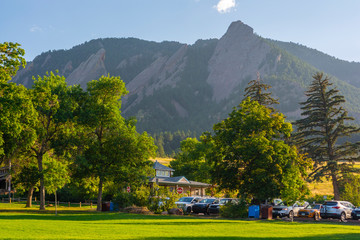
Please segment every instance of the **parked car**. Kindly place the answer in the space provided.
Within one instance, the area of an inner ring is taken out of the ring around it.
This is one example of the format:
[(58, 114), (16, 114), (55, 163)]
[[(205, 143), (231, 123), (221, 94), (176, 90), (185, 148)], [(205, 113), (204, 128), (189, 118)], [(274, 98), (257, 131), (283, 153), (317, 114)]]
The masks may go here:
[(286, 217), (292, 218), (299, 215), (298, 214), (298, 213), (300, 209), (304, 209), (305, 207), (309, 205), (309, 203), (307, 202), (302, 202), (296, 201), (293, 205), (289, 205), (289, 207), (286, 203), (282, 202), (278, 203), (278, 205), (275, 205), (273, 208), (272, 214), (273, 218), (279, 217), (283, 217), (288, 216)]
[(328, 218), (337, 218), (343, 221), (349, 218), (351, 218), (352, 214), (352, 212), (355, 208), (355, 206), (349, 202), (345, 201), (338, 201), (335, 200), (331, 201), (326, 201), (322, 206), (320, 210), (320, 216), (325, 219)]
[(208, 211), (209, 206), (214, 203), (217, 199), (215, 198), (206, 198), (197, 203), (192, 206), (192, 212), (197, 214), (200, 213), (209, 214)]
[(360, 219), (360, 207), (353, 209), (352, 213), (351, 214), (353, 219), (356, 220)]
[(315, 220), (319, 220), (320, 218), (320, 212), (321, 204), (317, 204), (313, 205), (309, 205), (303, 209), (300, 209), (298, 213), (299, 218), (300, 217), (307, 218), (314, 218)]
[(189, 196), (191, 197), (183, 197), (181, 198), (176, 202), (175, 203), (177, 207), (178, 208), (182, 209), (184, 213), (186, 213), (190, 214), (192, 211), (192, 206), (196, 203), (202, 200), (204, 198), (199, 197), (195, 197)]
[(217, 199), (211, 204), (210, 205), (208, 209), (208, 213), (211, 214), (219, 214), (220, 207), (229, 203), (235, 204), (239, 201), (237, 199), (229, 198), (220, 198), (222, 199)]

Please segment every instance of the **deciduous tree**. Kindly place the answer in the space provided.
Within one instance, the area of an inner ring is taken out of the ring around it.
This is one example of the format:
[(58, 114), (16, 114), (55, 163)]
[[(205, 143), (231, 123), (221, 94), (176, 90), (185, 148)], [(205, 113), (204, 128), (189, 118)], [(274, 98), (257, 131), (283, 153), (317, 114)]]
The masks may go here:
[(127, 92), (124, 82), (118, 77), (103, 76), (99, 80), (95, 80), (88, 83), (88, 98), (83, 107), (79, 121), (87, 128), (83, 129), (86, 133), (83, 155), (77, 161), (78, 168), (86, 171), (82, 173), (85, 177), (90, 175), (98, 178), (99, 182), (98, 189), (97, 210), (101, 212), (102, 204), (102, 198), (103, 184), (108, 181), (126, 181), (130, 182), (142, 177), (144, 172), (143, 169), (149, 165), (149, 157), (155, 155), (155, 149), (153, 141), (146, 133), (141, 134), (137, 133), (133, 121), (127, 121), (120, 115), (121, 99)]
[(202, 182), (210, 183), (211, 179), (210, 171), (211, 167), (208, 161), (206, 161), (206, 156), (209, 152), (212, 146), (204, 142), (200, 141), (195, 138), (187, 138), (181, 142), (180, 152), (175, 155), (175, 159), (170, 162), (170, 167), (174, 169), (176, 174), (180, 176), (184, 176), (189, 179), (197, 181)]
[(307, 188), (303, 178), (309, 165), (309, 159), (298, 153), (296, 147), (287, 145), (282, 139), (289, 136), (293, 130), (291, 124), (285, 121), (285, 117), (281, 114), (261, 105), (256, 101), (252, 101), (248, 97), (236, 108), (230, 113), (228, 118), (214, 125), (214, 136), (208, 135), (214, 146), (213, 152), (209, 156), (215, 164), (213, 171), (213, 178), (218, 185), (222, 188), (230, 190), (238, 190), (243, 197), (252, 198), (261, 201), (277, 197), (281, 197), (285, 200), (295, 200), (304, 196), (307, 192)]
[[(19, 169), (19, 165), (23, 162), (19, 160), (20, 156), (32, 145), (35, 139), (35, 132), (33, 128), (36, 124), (37, 114), (33, 106), (29, 92), (24, 86), (9, 82), (16, 73), (20, 65), (25, 66), (26, 62), (23, 56), (25, 52), (21, 49), (19, 44), (6, 42), (0, 45), (0, 164), (5, 164), (11, 168), (12, 165)], [(12, 175), (14, 175), (15, 171), (11, 170)]]
[(12, 178), (14, 178), (14, 184), (16, 187), (17, 191), (27, 191), (27, 198), (26, 207), (31, 209), (32, 205), (32, 199), (34, 190), (38, 187), (40, 178), (40, 175), (38, 169), (37, 163), (31, 159), (27, 159), (26, 160), (24, 156), (24, 161), (20, 163), (21, 165), (17, 170), (13, 171)]
[(64, 131), (68, 131), (73, 126), (71, 122), (73, 119), (73, 112), (77, 107), (77, 103), (72, 96), (72, 91), (73, 89), (77, 90), (77, 87), (66, 86), (67, 84), (64, 77), (55, 74), (51, 72), (43, 77), (38, 76), (38, 79), (34, 79), (34, 84), (31, 90), (32, 100), (38, 115), (38, 123), (34, 128), (36, 135), (36, 140), (31, 149), (36, 159), (37, 159), (38, 169), (40, 173), (40, 210), (45, 210), (45, 189), (44, 172), (43, 159), (45, 154), (52, 150), (52, 145), (57, 139), (60, 133)]
[(1, 44), (0, 45), (0, 81), (1, 83), (5, 83), (11, 80), (11, 79), (16, 73), (21, 65), (24, 67), (26, 63), (25, 59), (22, 57), (25, 53), (25, 52), (21, 47), (20, 49), (20, 44), (16, 43), (9, 42), (5, 42)]

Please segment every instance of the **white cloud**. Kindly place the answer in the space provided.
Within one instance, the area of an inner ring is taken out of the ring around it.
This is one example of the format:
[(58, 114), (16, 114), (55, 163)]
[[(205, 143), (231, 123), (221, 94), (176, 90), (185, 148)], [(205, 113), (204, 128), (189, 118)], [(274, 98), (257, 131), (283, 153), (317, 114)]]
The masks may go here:
[(28, 30), (31, 32), (40, 32), (44, 30), (40, 27), (36, 25), (34, 25)]
[(220, 0), (216, 6), (214, 7), (216, 8), (218, 12), (223, 13), (229, 12), (232, 8), (234, 8), (236, 4), (235, 1), (236, 0)]

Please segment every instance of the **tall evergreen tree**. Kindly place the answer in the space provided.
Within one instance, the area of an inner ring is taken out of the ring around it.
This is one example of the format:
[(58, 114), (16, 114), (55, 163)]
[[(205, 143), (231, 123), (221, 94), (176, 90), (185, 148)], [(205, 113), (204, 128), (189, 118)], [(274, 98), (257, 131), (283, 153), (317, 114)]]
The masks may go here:
[(307, 152), (314, 161), (314, 166), (313, 173), (309, 175), (313, 180), (319, 180), (323, 177), (331, 178), (332, 182), (335, 200), (339, 200), (340, 196), (338, 184), (341, 177), (344, 173), (356, 171), (356, 169), (350, 164), (360, 160), (358, 153), (359, 149), (359, 143), (354, 143), (346, 142), (341, 144), (337, 141), (341, 138), (350, 136), (352, 134), (360, 132), (359, 128), (345, 124), (354, 118), (348, 116), (348, 112), (343, 107), (345, 100), (336, 88), (331, 87), (332, 85), (328, 76), (324, 77), (322, 73), (316, 73), (313, 77), (313, 82), (305, 93), (307, 100), (301, 103), (302, 114), (303, 118), (295, 122), (298, 132), (296, 137), (299, 145), (303, 150)]
[(274, 104), (279, 104), (278, 99), (271, 97), (271, 92), (266, 92), (267, 90), (271, 88), (271, 86), (267, 84), (266, 84), (261, 80), (259, 72), (257, 74), (257, 78), (256, 80), (252, 80), (248, 83), (248, 87), (245, 90), (245, 95), (244, 93), (245, 99), (249, 96), (251, 100), (256, 101), (261, 105), (269, 107)]

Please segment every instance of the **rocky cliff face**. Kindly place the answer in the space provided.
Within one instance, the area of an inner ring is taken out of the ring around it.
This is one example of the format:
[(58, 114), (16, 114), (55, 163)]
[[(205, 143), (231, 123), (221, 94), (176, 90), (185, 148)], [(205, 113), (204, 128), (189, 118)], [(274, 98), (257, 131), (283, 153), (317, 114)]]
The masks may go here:
[[(262, 38), (253, 33), (253, 29), (240, 21), (231, 24), (224, 36), (219, 39), (201, 40), (192, 45), (169, 42), (158, 43), (145, 41), (137, 39), (100, 39), (91, 41), (66, 51), (62, 50), (49, 52), (42, 54), (20, 71), (13, 81), (31, 88), (32, 82), (32, 76), (44, 75), (46, 71), (53, 71), (58, 69), (60, 74), (65, 76), (69, 84), (80, 84), (82, 88), (86, 89), (86, 83), (107, 74), (119, 76), (124, 80), (129, 93), (123, 100), (122, 111), (125, 117), (136, 116), (138, 123), (138, 129), (151, 132), (184, 130), (201, 131), (210, 130), (213, 124), (226, 117), (233, 107), (238, 105), (243, 98), (244, 90), (250, 80), (255, 79), (258, 71), (265, 82), (273, 86), (271, 90), (274, 97), (278, 97), (280, 102), (278, 109), (291, 119), (297, 119), (300, 115), (299, 102), (303, 101), (305, 87), (311, 80), (317, 69), (308, 62), (304, 56), (308, 56), (312, 51), (306, 48), (306, 55), (303, 50)], [(356, 93), (360, 90), (349, 83), (353, 82), (345, 79), (333, 78), (335, 83), (346, 97), (353, 115), (360, 114), (360, 96)], [(342, 74), (335, 75), (334, 61), (330, 61), (329, 67), (326, 63), (327, 55), (323, 54), (321, 57), (322, 69), (333, 69), (333, 75), (340, 77), (348, 75)], [(346, 69), (347, 63), (342, 60), (342, 69)], [(354, 68), (351, 64), (350, 69)]]
[[(105, 56), (106, 50), (102, 48), (101, 49), (96, 52), (96, 53), (91, 55), (86, 61), (81, 63), (77, 68), (73, 70), (67, 78), (67, 81), (70, 85), (74, 85), (79, 84), (85, 90), (87, 86), (87, 82), (98, 79), (102, 76), (107, 74), (107, 72), (104, 61), (105, 61)], [(70, 67), (66, 66), (65, 65), (65, 70)]]
[(187, 45), (183, 45), (182, 47), (171, 56), (157, 56), (153, 62), (133, 79), (129, 83), (126, 87), (129, 92), (128, 96), (124, 100), (124, 106), (127, 102), (127, 99), (133, 96), (137, 99), (130, 104), (127, 108), (137, 104), (146, 96), (152, 95), (156, 90), (168, 86), (174, 86), (179, 79), (179, 74), (184, 68)]
[(209, 76), (207, 81), (213, 88), (214, 94), (212, 98), (218, 102), (224, 99), (229, 98), (233, 90), (247, 78), (255, 79), (257, 72), (263, 73), (264, 66), (260, 68), (260, 63), (265, 59), (266, 55), (270, 52), (271, 48), (264, 40), (253, 33), (253, 29), (239, 21), (231, 24), (226, 33), (219, 41), (217, 45), (214, 53), (209, 62)]

